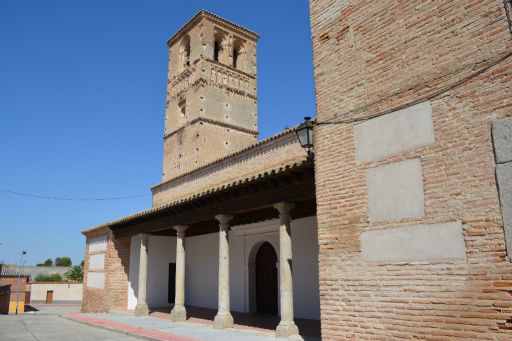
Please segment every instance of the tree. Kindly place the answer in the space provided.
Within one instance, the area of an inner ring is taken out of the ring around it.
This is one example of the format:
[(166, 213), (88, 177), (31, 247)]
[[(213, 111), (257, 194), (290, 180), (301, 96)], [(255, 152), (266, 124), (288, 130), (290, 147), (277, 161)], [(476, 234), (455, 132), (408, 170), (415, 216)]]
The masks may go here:
[(71, 261), (70, 257), (57, 257), (55, 260), (55, 266), (67, 267), (72, 265), (72, 261)]
[(62, 276), (58, 273), (55, 273), (51, 274), (38, 274), (34, 279), (35, 282), (60, 282), (63, 280)]
[(83, 267), (78, 265), (75, 265), (69, 270), (64, 275), (67, 279), (75, 281), (83, 281)]
[(45, 262), (37, 264), (36, 266), (53, 266), (53, 260), (49, 258), (45, 261)]

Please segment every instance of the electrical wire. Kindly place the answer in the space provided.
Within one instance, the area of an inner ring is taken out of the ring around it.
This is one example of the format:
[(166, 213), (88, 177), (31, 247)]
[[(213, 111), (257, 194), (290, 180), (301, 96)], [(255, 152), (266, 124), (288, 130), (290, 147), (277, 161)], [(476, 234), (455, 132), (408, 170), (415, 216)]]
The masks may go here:
[(0, 189), (0, 192), (10, 194), (38, 199), (50, 200), (67, 201), (102, 201), (121, 200), (130, 199), (140, 197), (149, 196), (149, 193), (143, 194), (138, 194), (123, 196), (114, 197), (96, 198), (79, 198), (63, 197), (49, 196), (36, 194), (19, 192), (5, 189)]
[[(508, 52), (492, 63), (462, 79), (451, 84), (429, 95), (402, 105), (380, 112), (367, 116), (359, 118), (342, 120), (336, 120), (336, 117), (347, 115), (353, 113), (358, 113), (363, 112), (371, 106), (379, 103), (380, 101), (375, 102), (359, 108), (346, 111), (342, 113), (333, 115), (334, 117), (325, 121), (321, 121), (315, 120), (314, 125), (342, 124), (349, 123), (354, 123), (364, 121), (382, 116), (411, 106), (438, 97), (464, 83), (474, 78), (488, 70), (504, 61), (512, 56), (512, 52)], [(395, 96), (401, 93), (397, 93), (392, 95)]]

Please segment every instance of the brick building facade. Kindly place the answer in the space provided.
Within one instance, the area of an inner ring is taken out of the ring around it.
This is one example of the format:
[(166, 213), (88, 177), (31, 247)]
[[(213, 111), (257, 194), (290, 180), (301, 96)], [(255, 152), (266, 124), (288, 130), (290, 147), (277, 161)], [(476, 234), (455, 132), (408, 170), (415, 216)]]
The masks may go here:
[[(315, 170), (317, 197), (322, 337), (329, 340), (352, 339), (469, 339), (512, 340), (512, 269), (506, 247), (496, 173), (496, 163), (491, 125), (504, 125), (512, 114), (510, 97), (512, 64), (510, 49), (512, 42), (502, 0), (468, 1), (385, 1), (311, 0), (310, 5), (317, 103), (317, 124), (315, 128)], [(502, 194), (502, 204), (510, 206), (510, 198)], [(511, 150), (509, 129), (509, 141), (506, 149)], [(495, 145), (504, 142), (495, 138)]]
[[(390, 1), (310, 0), (317, 110), (314, 132), (314, 165), (296, 142), (293, 128), (257, 143), (256, 80), (256, 34), (212, 14), (201, 11), (169, 40), (170, 58), (162, 182), (153, 187), (153, 208), (83, 231), (87, 238), (85, 266), (83, 311), (134, 310), (137, 315), (146, 315), (149, 307), (168, 302), (164, 277), (174, 263), (176, 291), (171, 317), (178, 321), (186, 318), (185, 304), (219, 309), (214, 325), (220, 329), (232, 325), (230, 311), (257, 312), (256, 256), (260, 249), (274, 250), (279, 261), (279, 336), (297, 336), (294, 317), (320, 319), (323, 340), (464, 339), (512, 340), (512, 269), (510, 255), (512, 236), (512, 114), (510, 98), (512, 65), (511, 38), (503, 1)], [(205, 279), (213, 276), (218, 282), (210, 287)]]

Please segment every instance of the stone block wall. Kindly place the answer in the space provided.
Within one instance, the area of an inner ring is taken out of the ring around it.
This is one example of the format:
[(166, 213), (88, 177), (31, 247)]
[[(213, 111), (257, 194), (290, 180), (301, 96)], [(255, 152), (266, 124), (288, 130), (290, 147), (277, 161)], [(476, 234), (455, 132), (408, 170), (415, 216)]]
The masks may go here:
[[(249, 146), (257, 141), (258, 129), (257, 120), (256, 51), (257, 34), (207, 12), (201, 11), (168, 41), (170, 51), (165, 120), (163, 172), (163, 182), (170, 180), (212, 161)], [(210, 135), (216, 138), (205, 141), (206, 135)], [(220, 53), (214, 57), (215, 45)], [(220, 127), (225, 128), (217, 138)], [(218, 143), (224, 144), (219, 149)], [(198, 149), (203, 154), (199, 157)], [(187, 137), (189, 141), (181, 141)]]
[(84, 262), (84, 276), (83, 287), (82, 312), (107, 312), (113, 310), (126, 310), (128, 302), (128, 280), (130, 249), (130, 238), (126, 237), (119, 239), (114, 237), (110, 229), (103, 227), (104, 228), (82, 231), (86, 238), (86, 248)]
[(223, 156), (231, 154), (240, 150), (252, 144), (256, 143), (257, 136), (243, 132), (228, 126), (221, 125), (215, 122), (203, 121), (196, 121), (166, 138), (164, 144), (163, 171), (163, 178), (165, 182), (176, 178), (186, 173), (211, 163)]
[[(152, 188), (153, 198), (153, 207), (176, 201), (228, 184), (236, 180), (242, 181), (246, 178), (257, 176), (261, 172), (269, 172), (275, 169), (292, 163), (306, 161), (306, 152), (301, 148), (294, 131), (289, 130), (260, 142), (247, 149), (236, 152), (225, 158), (212, 162), (172, 180), (160, 184)], [(221, 138), (223, 133), (231, 133), (221, 131), (217, 137), (210, 135), (211, 140)], [(220, 145), (211, 142), (212, 147), (222, 148), (223, 139)], [(199, 151), (208, 161), (208, 151)]]
[(506, 249), (504, 226), (495, 174), (495, 159), (491, 128), (493, 122), (512, 116), (511, 88), (512, 58), (508, 56), (512, 42), (501, 0), (468, 1), (390, 1), (310, 0), (318, 122), (315, 128), (315, 153), (322, 336), (326, 340), (352, 339), (357, 340), (411, 339), (444, 340), (479, 339), (508, 340), (512, 338), (512, 267)]

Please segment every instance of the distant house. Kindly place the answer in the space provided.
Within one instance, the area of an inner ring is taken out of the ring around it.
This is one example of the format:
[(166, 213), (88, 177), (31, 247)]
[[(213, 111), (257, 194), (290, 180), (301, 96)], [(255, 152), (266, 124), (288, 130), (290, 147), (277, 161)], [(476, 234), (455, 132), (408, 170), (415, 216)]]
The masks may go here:
[[(82, 283), (77, 283), (73, 281), (69, 281), (65, 279), (65, 273), (71, 269), (71, 267), (41, 266), (26, 266), (22, 269), (24, 274), (30, 276), (31, 280), (26, 289), (30, 294), (25, 301), (26, 304), (33, 303), (80, 303), (82, 299)], [(37, 279), (42, 276), (49, 276), (55, 274), (59, 274), (64, 278), (60, 281), (48, 281)], [(15, 265), (4, 266), (6, 271), (11, 272), (16, 271)], [(12, 290), (14, 290), (15, 286), (12, 286)]]
[(8, 313), (15, 313), (17, 309), (20, 313), (25, 311), (25, 304), (30, 302), (30, 287), (29, 285), (31, 277), (30, 274), (18, 272), (15, 268), (4, 266), (0, 263), (0, 287), (9, 286), (10, 284), (10, 293), (8, 309)]

